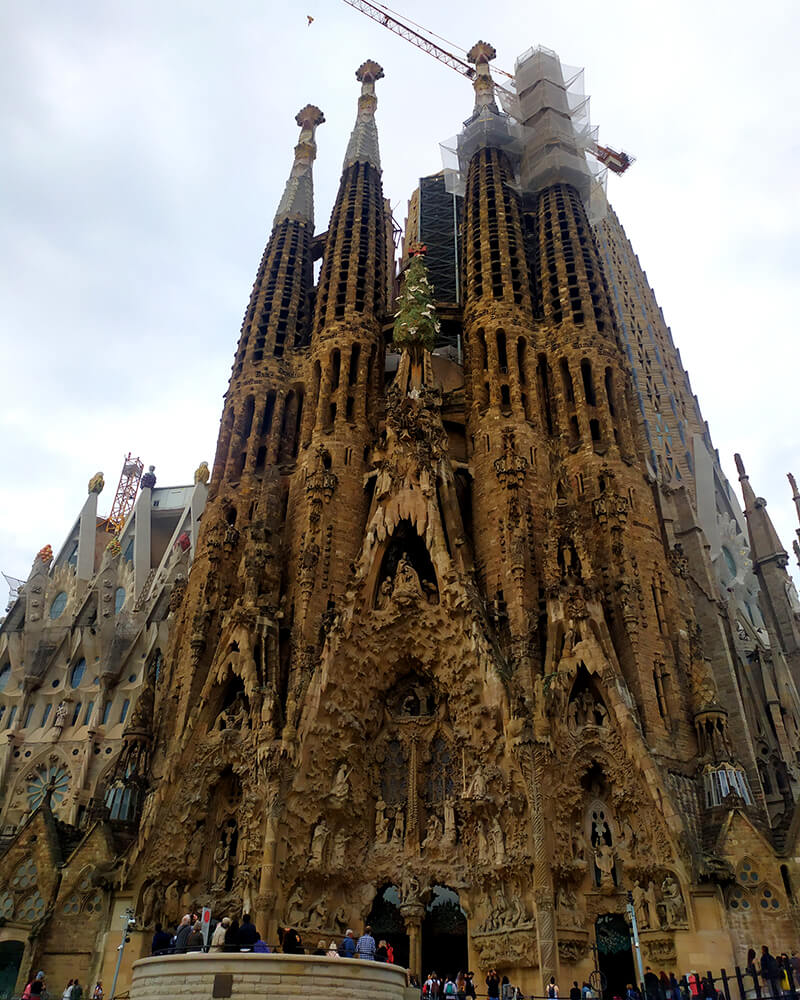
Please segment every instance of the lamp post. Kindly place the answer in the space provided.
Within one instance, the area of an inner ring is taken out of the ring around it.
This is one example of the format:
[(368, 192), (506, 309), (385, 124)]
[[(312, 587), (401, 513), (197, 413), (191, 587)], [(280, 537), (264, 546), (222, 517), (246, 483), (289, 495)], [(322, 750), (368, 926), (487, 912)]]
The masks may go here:
[(642, 962), (638, 928), (633, 900), (633, 895), (631, 891), (627, 892), (627, 909), (630, 919), (633, 938), (634, 950), (639, 980), (640, 985), (644, 983), (644, 972)]
[(133, 910), (129, 907), (124, 912), (122, 916), (124, 924), (121, 943), (118, 947), (118, 957), (111, 989), (110, 994), (110, 1000), (114, 1000), (122, 959), (126, 943), (130, 940), (128, 936), (131, 927), (136, 925)]

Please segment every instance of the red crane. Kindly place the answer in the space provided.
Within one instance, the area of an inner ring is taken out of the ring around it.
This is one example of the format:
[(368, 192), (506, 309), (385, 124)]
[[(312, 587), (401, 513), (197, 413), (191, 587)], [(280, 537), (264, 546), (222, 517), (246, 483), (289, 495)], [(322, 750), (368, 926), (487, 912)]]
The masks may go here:
[[(430, 37), (433, 33), (419, 25), (412, 27), (400, 20), (394, 11), (383, 5), (366, 0), (343, 0), (349, 5), (441, 62), (450, 68), (471, 79), (476, 75), (472, 66), (462, 58), (445, 49)], [(591, 151), (600, 162), (614, 173), (621, 174), (633, 163), (635, 158), (624, 152), (617, 151), (610, 147), (595, 144)], [(513, 80), (513, 74), (492, 66), (492, 72)], [(517, 96), (507, 88), (495, 82), (496, 89), (511, 97)]]

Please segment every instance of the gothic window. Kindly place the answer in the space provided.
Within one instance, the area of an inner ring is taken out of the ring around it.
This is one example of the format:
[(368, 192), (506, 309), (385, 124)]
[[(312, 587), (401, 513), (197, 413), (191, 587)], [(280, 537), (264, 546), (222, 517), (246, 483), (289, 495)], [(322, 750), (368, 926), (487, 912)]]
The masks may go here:
[(406, 762), (406, 755), (402, 743), (395, 738), (386, 744), (385, 757), (382, 765), (381, 782), (381, 794), (387, 805), (396, 805), (404, 803), (406, 798), (407, 767)]
[(742, 885), (749, 885), (756, 884), (760, 881), (760, 876), (753, 863), (749, 859), (745, 858), (740, 864), (737, 870), (737, 881)]
[(11, 677), (11, 667), (9, 663), (6, 663), (0, 670), (0, 691), (3, 691), (6, 687)]
[(773, 890), (769, 886), (765, 886), (761, 891), (759, 898), (759, 904), (762, 909), (770, 911), (780, 909), (780, 902)]
[(28, 776), (27, 791), (28, 804), (32, 811), (39, 807), (47, 794), (49, 794), (51, 803), (54, 807), (58, 806), (63, 802), (69, 787), (69, 774), (61, 764), (41, 764)]
[(735, 910), (749, 910), (751, 905), (747, 894), (745, 890), (739, 887), (733, 887), (728, 894), (727, 903), (729, 908)]
[(63, 907), (63, 913), (66, 915), (74, 915), (78, 913), (80, 909), (80, 900), (77, 894), (72, 894), (66, 901)]
[(34, 884), (38, 873), (35, 861), (32, 859), (28, 859), (19, 866), (14, 874), (11, 881), (11, 885), (16, 888), (25, 888)]
[(60, 617), (65, 609), (67, 602), (67, 596), (66, 592), (62, 591), (56, 595), (51, 604), (49, 614), (50, 618), (54, 620)]
[(99, 913), (102, 909), (103, 905), (103, 901), (101, 893), (96, 893), (87, 900), (85, 904), (85, 910), (89, 913)]
[(38, 889), (20, 905), (17, 911), (16, 918), (23, 921), (33, 923), (38, 920), (44, 915), (45, 903)]
[(6, 891), (0, 895), (0, 917), (1, 917), (7, 920), (12, 919), (14, 907), (14, 900), (12, 894)]
[(437, 735), (431, 743), (430, 752), (430, 759), (425, 787), (425, 798), (428, 803), (434, 803), (443, 802), (453, 797), (454, 791), (453, 768), (453, 752), (441, 735)]

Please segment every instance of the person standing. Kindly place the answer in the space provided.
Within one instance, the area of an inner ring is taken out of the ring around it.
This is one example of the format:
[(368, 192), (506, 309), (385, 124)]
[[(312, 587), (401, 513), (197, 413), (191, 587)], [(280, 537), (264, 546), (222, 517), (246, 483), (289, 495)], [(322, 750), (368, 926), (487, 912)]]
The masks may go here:
[(500, 997), (500, 978), (496, 970), (492, 969), (486, 977), (487, 996), (496, 1000)]
[(570, 990), (570, 1000), (582, 1000), (582, 996), (580, 987), (578, 985), (577, 981), (573, 981), (573, 984)]
[(455, 980), (456, 988), (456, 993), (458, 1000), (466, 1000), (466, 978), (464, 972), (460, 970), (457, 975)]
[(547, 997), (551, 1000), (556, 1000), (559, 996), (559, 989), (557, 985), (553, 976), (551, 976), (550, 981), (547, 987)]
[[(67, 985), (62, 994), (62, 1000), (70, 1000), (70, 996), (72, 987), (74, 983), (74, 979), (70, 979)], [(28, 990), (28, 995), (30, 995), (30, 990)]]
[(230, 923), (225, 932), (224, 949), (225, 952), (233, 952), (238, 951), (238, 944), (239, 924), (237, 918), (233, 918)]
[(647, 966), (645, 971), (644, 980), (644, 984), (647, 1000), (659, 1000), (659, 987), (660, 985), (658, 976), (652, 971), (651, 967)]
[(187, 952), (195, 952), (203, 950), (204, 941), (201, 922), (198, 920), (192, 925), (192, 929), (187, 939), (186, 946)]
[(103, 1000), (104, 996), (104, 992), (102, 982), (98, 981), (92, 995), (92, 1000)]
[(364, 929), (364, 932), (358, 940), (356, 949), (357, 957), (366, 960), (375, 961), (376, 944), (371, 932), (371, 928), (368, 924)]
[[(43, 971), (39, 971), (30, 985), (30, 997), (34, 1000), (37, 998), (41, 997), (45, 990), (46, 985)], [(75, 985), (78, 982), (76, 978)]]
[(296, 930), (291, 927), (286, 927), (283, 934), (282, 947), (284, 954), (304, 954), (301, 936)]
[(339, 948), (341, 957), (346, 958), (351, 958), (355, 957), (356, 951), (356, 943), (354, 937), (354, 933), (352, 929), (348, 928)]
[(386, 963), (388, 962), (388, 946), (386, 940), (381, 940), (378, 944), (375, 955), (376, 961)]
[(772, 996), (776, 998), (780, 996), (780, 972), (777, 960), (771, 954), (767, 945), (762, 945), (762, 952), (760, 962), (761, 973), (764, 980), (769, 982)]
[(227, 930), (230, 926), (230, 918), (224, 916), (216, 927), (211, 937), (210, 952), (222, 952), (224, 948)]
[(258, 938), (258, 933), (252, 922), (249, 914), (244, 914), (242, 918), (242, 922), (238, 932), (237, 942), (240, 950), (252, 950), (252, 948)]
[(191, 915), (185, 914), (182, 918), (175, 937), (174, 947), (175, 951), (181, 953), (185, 952), (189, 936), (192, 932)]
[(476, 996), (474, 981), (474, 972), (468, 971), (465, 978), (465, 996), (471, 1000), (475, 1000)]
[(83, 994), (83, 990), (80, 984), (78, 979), (76, 978), (72, 987), (70, 994), (70, 1000), (81, 1000)]
[[(151, 954), (158, 955), (165, 953), (170, 949), (172, 937), (168, 932), (164, 931), (161, 923), (156, 923), (153, 937), (151, 945)], [(66, 993), (62, 1000), (68, 1000)]]

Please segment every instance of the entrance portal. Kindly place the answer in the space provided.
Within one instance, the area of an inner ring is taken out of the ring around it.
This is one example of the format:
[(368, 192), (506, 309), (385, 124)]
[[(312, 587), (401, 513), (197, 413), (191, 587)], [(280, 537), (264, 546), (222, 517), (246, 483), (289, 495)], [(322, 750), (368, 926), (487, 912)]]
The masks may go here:
[(405, 930), (404, 920), (400, 911), (400, 894), (396, 886), (387, 885), (376, 896), (367, 921), (372, 928), (372, 934), (377, 944), (383, 939), (394, 949), (394, 963), (408, 968), (409, 962), (409, 938)]
[(422, 926), (421, 948), (422, 952), (422, 964), (421, 973), (423, 977), (434, 971), (443, 976), (455, 977), (459, 971), (468, 971), (467, 926), (467, 919), (460, 906), (458, 894), (447, 887), (436, 885), (432, 889)]
[(616, 913), (600, 914), (595, 924), (599, 968), (606, 978), (606, 987), (604, 993), (604, 1000), (611, 1000), (615, 997), (626, 997), (627, 984), (636, 984), (636, 976), (629, 928), (624, 915)]
[(2, 941), (0, 945), (0, 998), (11, 997), (14, 993), (17, 978), (24, 951), (24, 943), (19, 941)]

